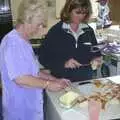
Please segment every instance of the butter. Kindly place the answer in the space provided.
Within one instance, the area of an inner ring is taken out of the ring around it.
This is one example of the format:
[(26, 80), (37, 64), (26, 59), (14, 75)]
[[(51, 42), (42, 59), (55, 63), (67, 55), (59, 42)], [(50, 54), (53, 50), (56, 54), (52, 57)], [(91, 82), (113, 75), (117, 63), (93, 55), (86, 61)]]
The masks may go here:
[(66, 107), (69, 108), (74, 104), (76, 103), (77, 99), (79, 96), (79, 94), (75, 92), (71, 91), (70, 91), (66, 93), (59, 98), (60, 103)]

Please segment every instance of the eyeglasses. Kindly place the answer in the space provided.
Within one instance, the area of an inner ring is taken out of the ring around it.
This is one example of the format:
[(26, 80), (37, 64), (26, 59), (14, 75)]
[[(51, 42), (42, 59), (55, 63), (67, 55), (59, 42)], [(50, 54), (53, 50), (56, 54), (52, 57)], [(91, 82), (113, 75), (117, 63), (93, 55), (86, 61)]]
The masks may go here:
[(79, 15), (80, 14), (88, 14), (88, 11), (75, 11), (75, 13)]

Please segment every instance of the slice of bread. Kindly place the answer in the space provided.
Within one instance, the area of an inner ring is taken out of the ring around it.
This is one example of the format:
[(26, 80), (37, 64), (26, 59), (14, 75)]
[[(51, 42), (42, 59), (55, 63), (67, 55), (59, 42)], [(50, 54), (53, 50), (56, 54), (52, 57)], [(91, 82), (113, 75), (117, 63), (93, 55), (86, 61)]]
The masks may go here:
[(79, 94), (75, 92), (71, 91), (69, 91), (63, 95), (59, 98), (60, 104), (62, 104), (64, 107), (69, 108), (71, 107), (76, 103), (79, 96)]

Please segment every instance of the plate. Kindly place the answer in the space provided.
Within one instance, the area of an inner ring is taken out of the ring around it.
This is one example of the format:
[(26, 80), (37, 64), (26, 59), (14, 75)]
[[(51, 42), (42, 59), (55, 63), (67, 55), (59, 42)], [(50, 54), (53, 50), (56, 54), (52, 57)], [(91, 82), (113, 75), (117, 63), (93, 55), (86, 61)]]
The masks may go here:
[(81, 112), (82, 111), (77, 111), (73, 109), (70, 109), (62, 113), (62, 120), (88, 120), (88, 117)]

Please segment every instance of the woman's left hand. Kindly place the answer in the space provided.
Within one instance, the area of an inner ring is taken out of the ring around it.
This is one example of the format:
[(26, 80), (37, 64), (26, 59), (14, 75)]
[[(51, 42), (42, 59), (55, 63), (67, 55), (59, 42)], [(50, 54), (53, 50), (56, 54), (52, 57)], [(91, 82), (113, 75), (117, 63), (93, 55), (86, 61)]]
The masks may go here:
[(82, 65), (78, 62), (78, 61), (73, 58), (70, 59), (65, 62), (65, 63), (64, 67), (67, 68), (73, 69), (78, 68)]
[(48, 86), (47, 84), (47, 89), (51, 91), (59, 91), (66, 88), (66, 87), (70, 86), (70, 80), (62, 78), (63, 79), (57, 79), (57, 78), (54, 80), (50, 80)]
[(93, 70), (95, 70), (101, 66), (103, 62), (103, 57), (101, 56), (99, 57), (95, 57), (97, 58), (92, 59), (90, 63)]

